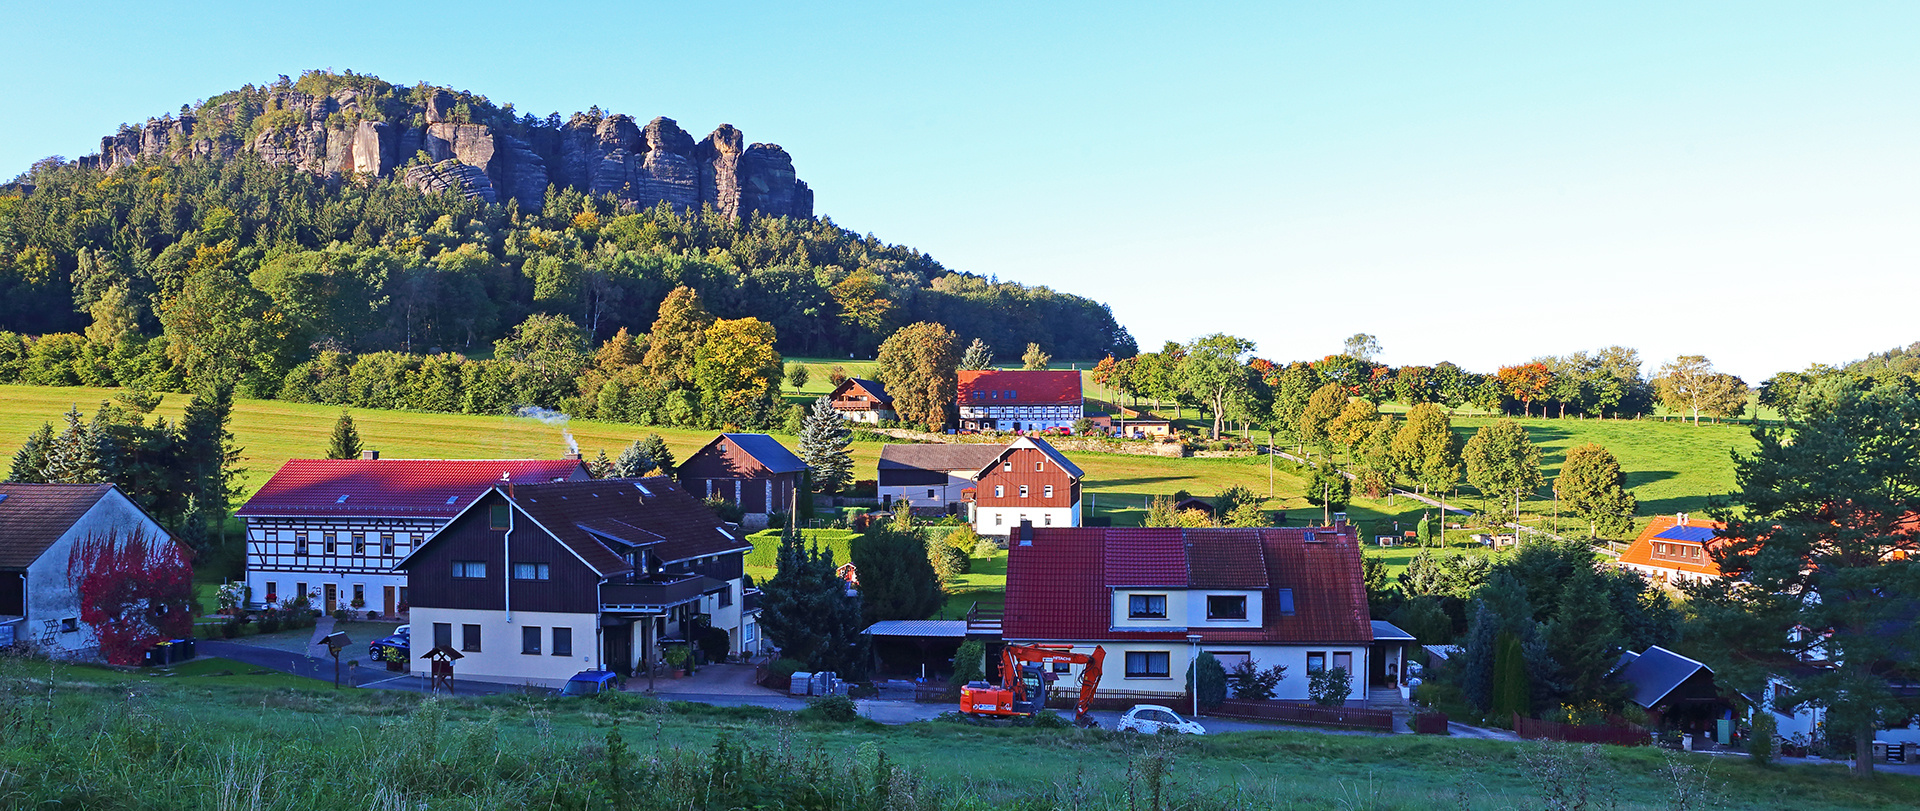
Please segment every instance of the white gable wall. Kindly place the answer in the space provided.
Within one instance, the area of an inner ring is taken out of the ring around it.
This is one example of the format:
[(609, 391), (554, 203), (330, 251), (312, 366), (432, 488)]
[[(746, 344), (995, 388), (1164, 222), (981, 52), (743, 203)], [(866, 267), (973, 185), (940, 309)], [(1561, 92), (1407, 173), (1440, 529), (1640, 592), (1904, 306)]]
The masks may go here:
[[(118, 531), (123, 539), (141, 528), (156, 542), (171, 543), (170, 535), (120, 492), (113, 490), (108, 492), (59, 539), (28, 567), (26, 579), (26, 615), (17, 632), (19, 641), (55, 658), (91, 658), (97, 655), (98, 637), (93, 628), (80, 620), (79, 596), (69, 570), (72, 554), (81, 543), (94, 534)], [(69, 631), (67, 620), (73, 620)]]

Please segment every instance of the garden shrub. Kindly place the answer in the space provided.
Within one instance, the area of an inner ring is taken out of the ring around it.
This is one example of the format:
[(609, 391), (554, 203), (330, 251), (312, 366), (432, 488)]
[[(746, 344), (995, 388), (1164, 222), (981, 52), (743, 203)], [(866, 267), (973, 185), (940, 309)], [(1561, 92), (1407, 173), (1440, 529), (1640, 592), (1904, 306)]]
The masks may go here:
[(851, 698), (843, 695), (819, 696), (810, 700), (807, 707), (798, 714), (802, 717), (839, 723), (852, 722), (860, 718), (857, 706)]

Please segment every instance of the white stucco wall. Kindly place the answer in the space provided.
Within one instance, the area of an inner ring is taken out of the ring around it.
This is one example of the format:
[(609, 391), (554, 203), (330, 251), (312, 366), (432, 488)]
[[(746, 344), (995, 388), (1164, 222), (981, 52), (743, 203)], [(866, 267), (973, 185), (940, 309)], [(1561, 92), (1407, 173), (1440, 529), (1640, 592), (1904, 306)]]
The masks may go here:
[(1080, 527), (1080, 505), (1077, 501), (1070, 507), (1047, 508), (1027, 507), (992, 507), (974, 506), (973, 522), (976, 534), (1005, 536), (1016, 530), (1023, 517), (1032, 522), (1035, 527)]
[[(26, 612), (19, 626), (17, 641), (55, 658), (91, 658), (97, 655), (98, 637), (92, 627), (80, 621), (79, 598), (69, 568), (74, 549), (93, 534), (118, 531), (123, 538), (138, 530), (144, 530), (152, 540), (163, 543), (172, 543), (170, 536), (125, 496), (115, 490), (107, 493), (26, 570)], [(70, 618), (73, 630), (65, 630)]]
[[(1097, 692), (1098, 696), (1162, 698), (1170, 700), (1185, 693), (1185, 678), (1192, 648), (1182, 640), (1156, 642), (1102, 642), (1106, 652), (1103, 675)], [(1309, 678), (1306, 667), (1309, 652), (1325, 652), (1330, 667), (1333, 653), (1350, 653), (1354, 657), (1348, 701), (1364, 700), (1367, 696), (1366, 675), (1370, 670), (1369, 647), (1348, 645), (1321, 645), (1281, 646), (1202, 643), (1198, 649), (1219, 654), (1248, 652), (1262, 670), (1277, 664), (1286, 666), (1285, 677), (1276, 688), (1276, 700), (1307, 701)], [(1127, 677), (1127, 652), (1165, 652), (1169, 654), (1170, 670), (1168, 677)], [(1083, 666), (1072, 665), (1069, 673), (1058, 676), (1056, 689), (1077, 691)], [(1091, 654), (1096, 644), (1074, 644), (1075, 652)]]
[[(434, 646), (434, 623), (450, 623), (452, 647), (465, 655), (455, 662), (455, 682), (463, 678), (517, 685), (528, 684), (544, 687), (558, 687), (577, 672), (596, 668), (600, 662), (596, 615), (521, 611), (512, 612), (512, 621), (508, 622), (508, 612), (487, 610), (461, 610), (422, 607), (414, 609), (410, 620), (413, 649), (412, 673), (426, 679), (429, 673), (429, 662), (418, 657)], [(552, 629), (556, 627), (572, 628), (572, 654), (558, 657), (552, 653)], [(522, 629), (529, 626), (541, 628), (541, 653), (522, 654)], [(464, 624), (480, 625), (481, 650), (477, 652), (462, 650)]]

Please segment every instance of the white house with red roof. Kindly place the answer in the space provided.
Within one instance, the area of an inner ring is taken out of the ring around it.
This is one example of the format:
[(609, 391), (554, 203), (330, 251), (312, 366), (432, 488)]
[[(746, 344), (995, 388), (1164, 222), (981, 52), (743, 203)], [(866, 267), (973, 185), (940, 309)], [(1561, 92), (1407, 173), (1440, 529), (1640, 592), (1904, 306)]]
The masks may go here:
[(578, 458), (551, 460), (475, 460), (383, 459), (370, 450), (357, 460), (288, 460), (236, 514), (246, 523), (248, 601), (255, 606), (282, 603), (304, 594), (315, 609), (379, 613), (382, 617), (405, 617), (410, 603), (406, 574), (393, 568), (419, 545), (496, 484), (586, 480), (590, 477)]
[(1720, 579), (1724, 575), (1713, 557), (1714, 548), (1722, 542), (1718, 535), (1726, 526), (1722, 523), (1681, 514), (1656, 517), (1618, 558), (1616, 565), (1659, 583), (1675, 585), (1688, 581)]
[(1070, 428), (1085, 416), (1080, 372), (1072, 370), (966, 370), (958, 372), (957, 403), (960, 428), (964, 430), (1027, 432)]
[[(1229, 669), (1249, 658), (1261, 669), (1284, 664), (1286, 676), (1278, 686), (1277, 700), (1307, 701), (1310, 672), (1342, 667), (1352, 676), (1349, 700), (1366, 700), (1370, 683), (1381, 683), (1390, 663), (1396, 676), (1404, 662), (1387, 662), (1374, 651), (1375, 634), (1365, 595), (1359, 544), (1351, 525), (1332, 527), (1241, 529), (1019, 527), (1010, 546), (1002, 637), (1008, 643), (1064, 643), (1083, 653), (1103, 645), (1108, 656), (1098, 694), (1107, 698), (1173, 700), (1185, 693), (1185, 672), (1198, 651), (1210, 652)], [(1058, 675), (1062, 688), (1077, 687), (1078, 666)]]

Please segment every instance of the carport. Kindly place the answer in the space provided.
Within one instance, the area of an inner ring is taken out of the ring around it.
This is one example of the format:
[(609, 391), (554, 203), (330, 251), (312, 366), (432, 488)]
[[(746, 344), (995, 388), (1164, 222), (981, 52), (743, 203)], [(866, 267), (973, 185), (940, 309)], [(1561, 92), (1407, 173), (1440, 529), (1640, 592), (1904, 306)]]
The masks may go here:
[(869, 636), (876, 674), (918, 678), (922, 677), (943, 678), (950, 675), (954, 655), (967, 636), (967, 623), (963, 620), (888, 620), (875, 623), (863, 632)]

